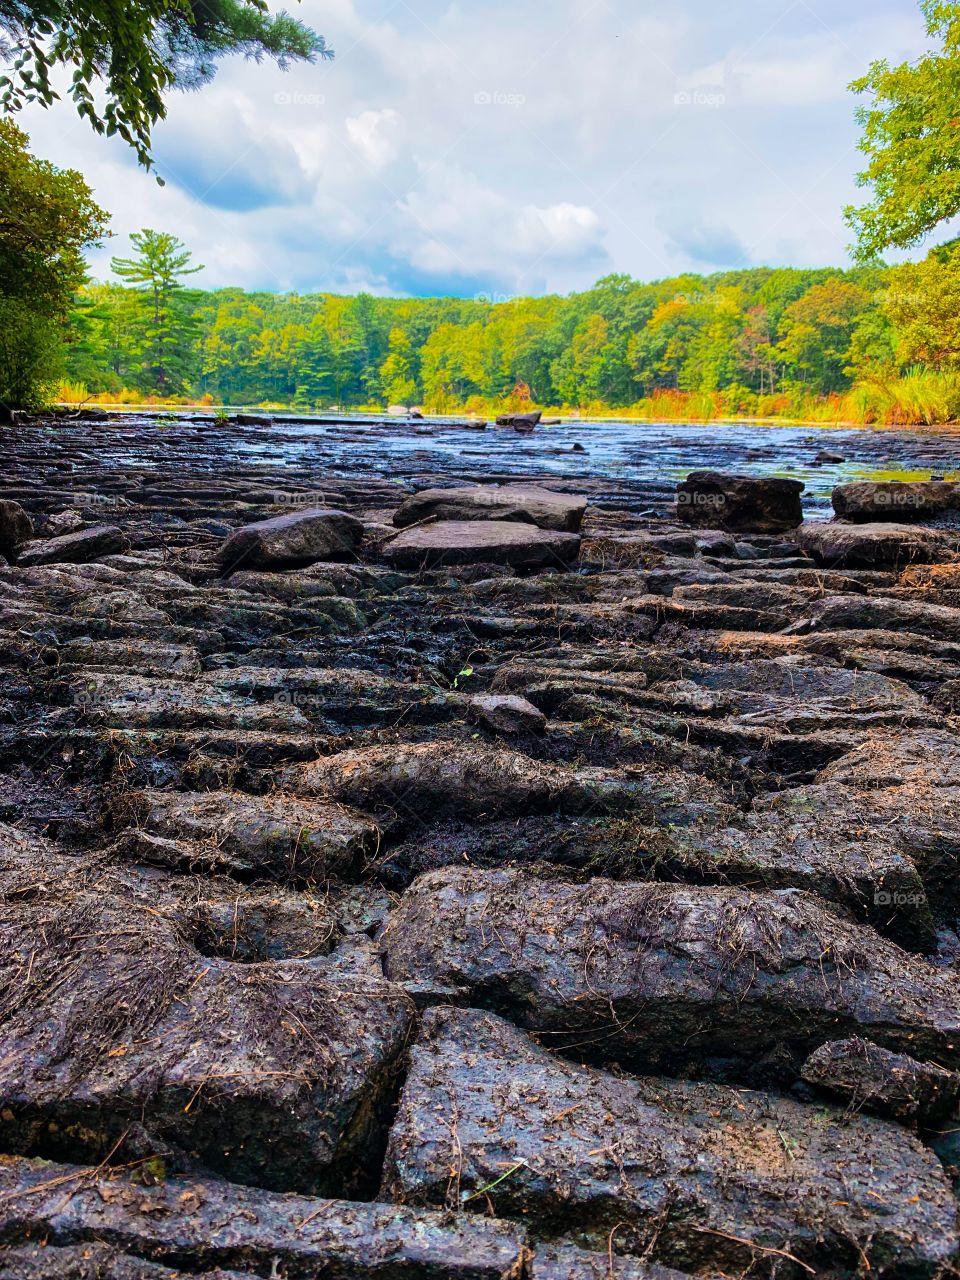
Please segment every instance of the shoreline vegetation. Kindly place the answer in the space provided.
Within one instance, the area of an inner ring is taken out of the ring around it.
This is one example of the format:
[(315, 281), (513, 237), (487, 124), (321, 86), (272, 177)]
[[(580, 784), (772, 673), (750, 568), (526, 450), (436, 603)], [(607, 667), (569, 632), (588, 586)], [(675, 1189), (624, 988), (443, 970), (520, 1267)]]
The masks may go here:
[[(541, 405), (511, 397), (497, 403), (453, 405), (440, 408), (417, 406), (426, 416), (491, 421), (501, 414), (539, 409), (546, 419), (559, 418), (564, 423), (674, 423), (678, 425), (721, 425), (794, 426), (830, 429), (858, 429), (868, 425), (878, 429), (927, 428), (960, 429), (960, 416), (938, 416), (919, 403), (911, 413), (900, 404), (886, 417), (866, 415), (844, 397), (797, 404), (788, 400), (777, 412), (728, 412), (720, 396), (672, 395), (621, 408), (603, 404), (574, 407), (566, 405)], [(207, 394), (199, 397), (144, 395), (125, 388), (120, 394), (104, 393), (90, 394), (84, 386), (64, 384), (57, 390), (56, 406), (76, 410), (91, 408), (133, 411), (195, 410), (211, 412), (214, 417), (232, 412), (295, 413), (308, 417), (329, 415), (394, 417), (405, 422), (413, 407), (372, 404), (309, 407), (293, 402), (273, 401), (222, 403)]]
[(545, 416), (644, 421), (786, 420), (839, 425), (936, 426), (960, 421), (960, 241), (939, 247), (920, 263), (808, 269), (762, 267), (641, 282), (623, 274), (604, 277), (588, 290), (561, 296), (402, 297), (198, 289), (189, 282), (197, 268), (186, 245), (166, 233), (147, 230), (130, 237), (137, 256), (112, 262), (123, 283), (86, 284), (76, 295), (64, 336), (62, 367), (49, 392), (65, 403), (281, 407), (307, 413), (338, 408), (378, 413), (415, 405), (428, 414), (489, 417), (541, 408)]

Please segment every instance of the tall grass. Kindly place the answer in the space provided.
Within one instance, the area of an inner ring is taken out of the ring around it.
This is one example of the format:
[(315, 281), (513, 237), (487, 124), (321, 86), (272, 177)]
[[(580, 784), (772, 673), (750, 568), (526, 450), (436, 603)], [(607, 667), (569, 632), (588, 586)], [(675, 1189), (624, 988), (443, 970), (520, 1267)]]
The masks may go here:
[(88, 390), (85, 383), (64, 381), (59, 384), (57, 395), (58, 400), (62, 403), (72, 406), (80, 405), (86, 403), (90, 398)]
[[(532, 404), (514, 397), (488, 398), (473, 396), (461, 403), (446, 397), (425, 404), (425, 411), (432, 414), (469, 415), (492, 418), (499, 414), (540, 408), (545, 418), (553, 417), (637, 421), (702, 422), (729, 420), (778, 420), (826, 425), (934, 426), (960, 423), (960, 371), (936, 371), (916, 366), (894, 379), (863, 381), (844, 393), (822, 396), (794, 387), (772, 394), (759, 395), (748, 387), (734, 386), (718, 391), (659, 390), (629, 406), (612, 406), (598, 400), (581, 406)], [(160, 407), (213, 406), (211, 394), (160, 398), (127, 388), (90, 395), (83, 383), (60, 383), (58, 398), (62, 403)], [(386, 412), (380, 406), (369, 404), (353, 411), (371, 413)], [(265, 403), (257, 407), (267, 410), (290, 409), (289, 404)]]

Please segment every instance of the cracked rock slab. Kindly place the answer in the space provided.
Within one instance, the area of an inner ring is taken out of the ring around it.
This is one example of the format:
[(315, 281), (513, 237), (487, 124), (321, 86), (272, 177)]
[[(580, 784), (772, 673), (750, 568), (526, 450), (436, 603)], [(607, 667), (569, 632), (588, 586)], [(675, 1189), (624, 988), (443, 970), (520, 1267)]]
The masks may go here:
[(864, 925), (840, 918), (816, 899), (794, 891), (758, 893), (736, 888), (595, 880), (583, 885), (536, 878), (522, 872), (450, 868), (422, 875), (407, 892), (380, 937), (389, 979), (417, 983), (420, 993), (491, 1008), (539, 1034), (556, 1050), (600, 1062), (619, 1061), (633, 1069), (679, 1071), (691, 1068), (742, 1079), (758, 1070), (792, 1078), (803, 1059), (823, 1041), (861, 1033), (891, 1048), (948, 1063), (960, 1063), (960, 1004), (954, 979), (904, 951)]
[(541, 529), (528, 523), (516, 521), (453, 520), (440, 522), (407, 530), (391, 540), (384, 548), (384, 556), (398, 568), (430, 569), (442, 566), (478, 564), (505, 565), (525, 569), (544, 568), (567, 569), (578, 559), (581, 538), (574, 533)]
[(586, 498), (534, 487), (485, 485), (467, 488), (437, 489), (422, 490), (404, 501), (393, 517), (395, 527), (404, 528), (433, 516), (445, 521), (502, 520), (526, 522), (542, 529), (576, 533), (580, 530), (587, 503)]
[(412, 1004), (402, 991), (377, 977), (343, 972), (322, 960), (240, 964), (201, 954), (168, 915), (95, 884), (78, 890), (61, 886), (9, 896), (0, 906), (0, 1144), (8, 1151), (30, 1151), (99, 1162), (137, 1139), (133, 1155), (175, 1153), (177, 1161), (245, 1183), (283, 1190), (342, 1194), (367, 1178), (378, 1148), (379, 1113), (391, 1092), (413, 1016)]
[[(184, 1267), (191, 1278), (212, 1271), (204, 1280), (247, 1280), (246, 1272), (263, 1279), (278, 1274), (289, 1280), (454, 1280), (525, 1280), (528, 1252), (523, 1229), (511, 1223), (381, 1203), (359, 1203), (266, 1193), (220, 1181), (168, 1179), (150, 1187), (128, 1176), (110, 1176), (95, 1168), (0, 1157), (0, 1241), (14, 1242), (41, 1237), (62, 1248), (97, 1242), (144, 1271), (106, 1272), (110, 1280), (155, 1280), (145, 1263), (171, 1268)], [(36, 1280), (53, 1280), (53, 1272), (41, 1272)], [(169, 1272), (161, 1270), (156, 1279), (173, 1280)]]
[(956, 1204), (938, 1159), (898, 1125), (823, 1108), (816, 1110), (773, 1095), (665, 1079), (629, 1079), (579, 1067), (558, 1059), (501, 1018), (480, 1011), (439, 1008), (425, 1015), (389, 1142), (382, 1193), (416, 1205), (453, 1203), (524, 1220), (535, 1234), (565, 1231), (587, 1246), (605, 1247), (613, 1231), (618, 1250), (642, 1255), (647, 1248), (656, 1262), (679, 1268), (795, 1277), (814, 1269), (854, 1268), (865, 1261), (875, 1275), (935, 1276), (957, 1247)]
[(170, 791), (147, 790), (126, 795), (119, 806), (129, 819), (146, 832), (169, 841), (186, 842), (183, 857), (207, 868), (241, 876), (256, 873), (278, 881), (293, 883), (357, 878), (378, 844), (379, 832), (375, 822), (338, 804), (319, 802), (281, 795), (253, 796), (227, 791), (189, 793)]

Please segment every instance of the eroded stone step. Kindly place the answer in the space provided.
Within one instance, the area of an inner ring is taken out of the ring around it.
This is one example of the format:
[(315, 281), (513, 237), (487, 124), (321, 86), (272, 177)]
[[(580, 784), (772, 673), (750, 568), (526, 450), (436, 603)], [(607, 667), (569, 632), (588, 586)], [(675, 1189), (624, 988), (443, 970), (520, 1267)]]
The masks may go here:
[(793, 1080), (804, 1057), (825, 1040), (861, 1033), (885, 1046), (950, 1065), (960, 1065), (960, 1007), (955, 980), (811, 897), (794, 891), (764, 893), (735, 888), (595, 880), (585, 885), (534, 877), (517, 870), (489, 871), (457, 867), (422, 875), (405, 894), (382, 936), (386, 974), (433, 1003), (447, 999), (491, 1007), (541, 1035), (556, 1050), (646, 1070), (699, 1071), (749, 1079), (752, 1071)]
[(382, 1193), (416, 1205), (441, 1205), (453, 1191), (474, 1207), (521, 1219), (534, 1231), (552, 1232), (559, 1223), (599, 1248), (615, 1237), (618, 1248), (685, 1269), (786, 1276), (866, 1265), (885, 1274), (937, 1275), (957, 1246), (956, 1201), (936, 1157), (898, 1126), (823, 1107), (816, 1111), (787, 1099), (714, 1085), (612, 1076), (560, 1061), (510, 1024), (486, 1012), (445, 1008), (425, 1014), (389, 1143)]

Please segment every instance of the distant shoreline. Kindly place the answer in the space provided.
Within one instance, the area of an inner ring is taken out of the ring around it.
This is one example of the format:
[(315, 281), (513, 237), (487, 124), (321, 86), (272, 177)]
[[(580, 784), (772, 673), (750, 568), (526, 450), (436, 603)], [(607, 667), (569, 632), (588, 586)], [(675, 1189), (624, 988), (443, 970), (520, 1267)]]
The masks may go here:
[[(212, 406), (198, 402), (168, 403), (114, 403), (102, 401), (80, 404), (57, 400), (56, 407), (77, 412), (82, 416), (84, 410), (108, 411), (113, 414), (134, 416), (191, 413), (215, 421), (220, 414), (248, 414), (266, 417), (295, 416), (306, 421), (321, 419), (354, 422), (395, 420), (399, 426), (413, 423), (454, 425), (459, 421), (466, 425), (484, 420), (482, 415), (460, 413), (428, 414), (416, 419), (403, 415), (390, 415), (385, 410), (363, 409), (338, 411), (330, 410), (299, 410), (293, 406), (225, 405)], [(612, 413), (575, 416), (551, 409), (544, 412), (560, 418), (562, 426), (620, 423), (635, 426), (658, 424), (685, 426), (754, 426), (791, 428), (798, 427), (821, 430), (865, 430), (944, 433), (960, 431), (960, 421), (933, 424), (885, 422), (863, 423), (848, 419), (828, 421), (801, 418), (745, 416), (698, 418), (660, 415), (636, 416)], [(546, 424), (537, 430), (549, 431), (552, 424)]]

